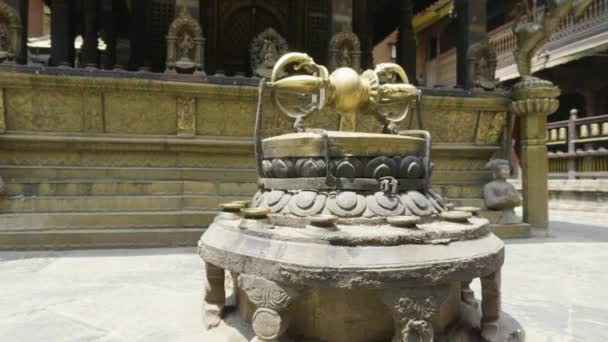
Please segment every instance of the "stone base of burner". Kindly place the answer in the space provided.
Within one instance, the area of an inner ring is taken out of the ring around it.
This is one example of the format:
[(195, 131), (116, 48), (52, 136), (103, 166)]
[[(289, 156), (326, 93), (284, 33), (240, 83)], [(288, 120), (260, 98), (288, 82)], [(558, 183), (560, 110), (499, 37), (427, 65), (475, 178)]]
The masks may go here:
[[(481, 316), (481, 312), (477, 309), (465, 303), (460, 303), (460, 321), (452, 325), (444, 335), (435, 336), (435, 341), (483, 342), (480, 330), (479, 323)], [(255, 337), (255, 333), (252, 328), (251, 323), (241, 319), (238, 313), (233, 311), (228, 313), (221, 323), (217, 327), (205, 332), (202, 341), (225, 342), (251, 342)], [(502, 312), (499, 324), (499, 332), (495, 341), (508, 342), (520, 342), (525, 340), (525, 333), (521, 325), (512, 317), (506, 313)], [(323, 342), (321, 340), (290, 338), (294, 342)], [(385, 341), (390, 341), (390, 338)]]

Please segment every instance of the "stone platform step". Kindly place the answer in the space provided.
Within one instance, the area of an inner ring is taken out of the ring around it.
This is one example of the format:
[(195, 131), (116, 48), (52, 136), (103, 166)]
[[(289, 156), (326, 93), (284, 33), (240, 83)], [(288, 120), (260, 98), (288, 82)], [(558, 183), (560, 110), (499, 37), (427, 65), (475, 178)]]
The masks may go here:
[(218, 210), (219, 204), (238, 200), (251, 199), (251, 196), (221, 196), (199, 195), (169, 195), (143, 196), (46, 196), (42, 197), (32, 196), (20, 196), (0, 198), (0, 213), (44, 213), (67, 212), (93, 212), (156, 211), (195, 210)]
[(124, 229), (155, 228), (188, 228), (207, 227), (211, 222), (218, 211), (190, 210), (192, 211), (182, 210), (178, 211), (110, 212), (93, 212), (89, 213), (77, 212), (47, 213), (22, 213), (0, 214), (0, 234), (30, 231), (40, 233), (47, 230), (67, 230), (77, 232), (89, 229)]
[(196, 246), (198, 240), (206, 228), (199, 227), (185, 228), (176, 227), (172, 228), (113, 229), (82, 229), (77, 231), (69, 230), (55, 230), (20, 232), (0, 232), (0, 250), (68, 249), (77, 249), (82, 248), (86, 249), (95, 248), (171, 247), (188, 246)]
[(26, 179), (7, 179), (5, 183), (4, 195), (9, 197), (22, 195), (27, 196), (96, 196), (119, 195), (177, 195), (181, 194), (192, 195), (245, 196), (252, 196), (257, 190), (256, 182), (218, 181), (161, 181), (147, 180), (143, 181), (133, 180), (48, 180)]
[(0, 176), (4, 177), (5, 181), (13, 179), (64, 179), (72, 181), (76, 180), (105, 179), (138, 180), (184, 180), (207, 181), (223, 181), (256, 182), (256, 174), (255, 169), (245, 168), (165, 168), (143, 167), (80, 167), (58, 166), (22, 166), (0, 165)]

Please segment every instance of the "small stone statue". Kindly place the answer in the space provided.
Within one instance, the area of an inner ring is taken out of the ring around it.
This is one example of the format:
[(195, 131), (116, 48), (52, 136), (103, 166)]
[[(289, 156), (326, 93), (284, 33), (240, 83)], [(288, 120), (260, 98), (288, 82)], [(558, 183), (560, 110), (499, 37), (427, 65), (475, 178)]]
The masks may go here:
[(9, 47), (8, 38), (8, 31), (6, 26), (0, 23), (0, 59), (5, 59), (8, 55), (8, 45)]
[(22, 28), (20, 17), (14, 9), (4, 1), (0, 0), (0, 63), (5, 62), (15, 62), (20, 53)]
[(338, 68), (343, 67), (347, 67), (352, 68), (358, 72), (360, 71), (360, 65), (361, 51), (359, 38), (352, 31), (351, 25), (345, 25), (342, 29), (342, 31), (333, 36), (329, 44), (329, 70), (333, 71)]
[(497, 58), (495, 50), (493, 46), (489, 41), (487, 36), (480, 41), (470, 46), (467, 52), (468, 75), (467, 88), (479, 87), (485, 90), (494, 90), (498, 83), (495, 76), (495, 72), (497, 63)]
[(191, 36), (186, 32), (185, 32), (182, 37), (179, 43), (179, 48), (181, 52), (181, 55), (179, 61), (182, 62), (192, 62), (192, 59), (190, 58), (190, 54), (192, 50), (194, 47), (194, 42)]
[(261, 33), (253, 39), (250, 49), (251, 65), (254, 76), (270, 78), (274, 65), (278, 60), (287, 50), (287, 42), (274, 29), (270, 28)]
[(205, 40), (202, 29), (198, 21), (189, 15), (185, 6), (171, 24), (166, 38), (167, 42), (166, 72), (191, 74), (193, 73), (200, 74), (204, 74), (204, 46)]
[(486, 167), (492, 171), (495, 180), (489, 183), (484, 186), (484, 196), (485, 206), (489, 209), (502, 211), (502, 215), (497, 222), (499, 224), (518, 224), (523, 222), (514, 212), (514, 207), (521, 205), (521, 198), (514, 186), (506, 181), (510, 173), (510, 166), (508, 160), (498, 159), (494, 159), (487, 163)]

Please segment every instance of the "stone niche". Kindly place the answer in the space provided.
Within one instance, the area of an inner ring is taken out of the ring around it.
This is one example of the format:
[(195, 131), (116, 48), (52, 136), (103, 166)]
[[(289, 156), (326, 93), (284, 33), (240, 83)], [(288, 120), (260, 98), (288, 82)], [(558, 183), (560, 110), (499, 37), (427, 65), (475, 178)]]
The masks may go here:
[(166, 72), (173, 72), (189, 74), (197, 73), (198, 74), (204, 74), (204, 48), (205, 40), (202, 29), (198, 22), (188, 14), (184, 6), (179, 15), (171, 24), (166, 38), (167, 42), (167, 49)]
[(0, 0), (0, 63), (7, 62), (15, 62), (15, 60), (20, 53), (21, 29), (21, 21), (16, 11), (2, 0)]
[(333, 36), (329, 45), (329, 69), (332, 71), (341, 67), (348, 67), (357, 71), (361, 70), (360, 65), (361, 53), (360, 44), (360, 40), (352, 30), (350, 26), (345, 26), (342, 31)]

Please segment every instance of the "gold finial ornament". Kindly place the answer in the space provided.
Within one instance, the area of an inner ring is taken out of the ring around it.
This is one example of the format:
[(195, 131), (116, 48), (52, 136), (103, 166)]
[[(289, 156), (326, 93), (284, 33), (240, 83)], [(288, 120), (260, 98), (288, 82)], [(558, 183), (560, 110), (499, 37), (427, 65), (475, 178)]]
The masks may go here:
[[(281, 57), (274, 66), (269, 86), (272, 90), (272, 98), (276, 106), (287, 115), (296, 119), (296, 126), (304, 116), (314, 111), (320, 110), (327, 105), (335, 109), (341, 116), (340, 131), (354, 131), (356, 113), (364, 108), (370, 109), (385, 128), (392, 126), (406, 117), (409, 110), (410, 102), (418, 96), (418, 89), (409, 83), (409, 79), (404, 71), (399, 65), (392, 63), (379, 64), (374, 70), (366, 70), (361, 75), (351, 68), (345, 67), (339, 68), (329, 74), (326, 67), (316, 64), (312, 58), (304, 53), (288, 53)], [(277, 95), (281, 91), (310, 95), (312, 100), (308, 106), (300, 107), (298, 111), (290, 111), (282, 104)], [(403, 109), (396, 113), (383, 110), (383, 106), (395, 103), (403, 104)], [(392, 83), (393, 79), (401, 83)], [(286, 75), (282, 79), (279, 75)], [(393, 126), (390, 131), (395, 131)]]

